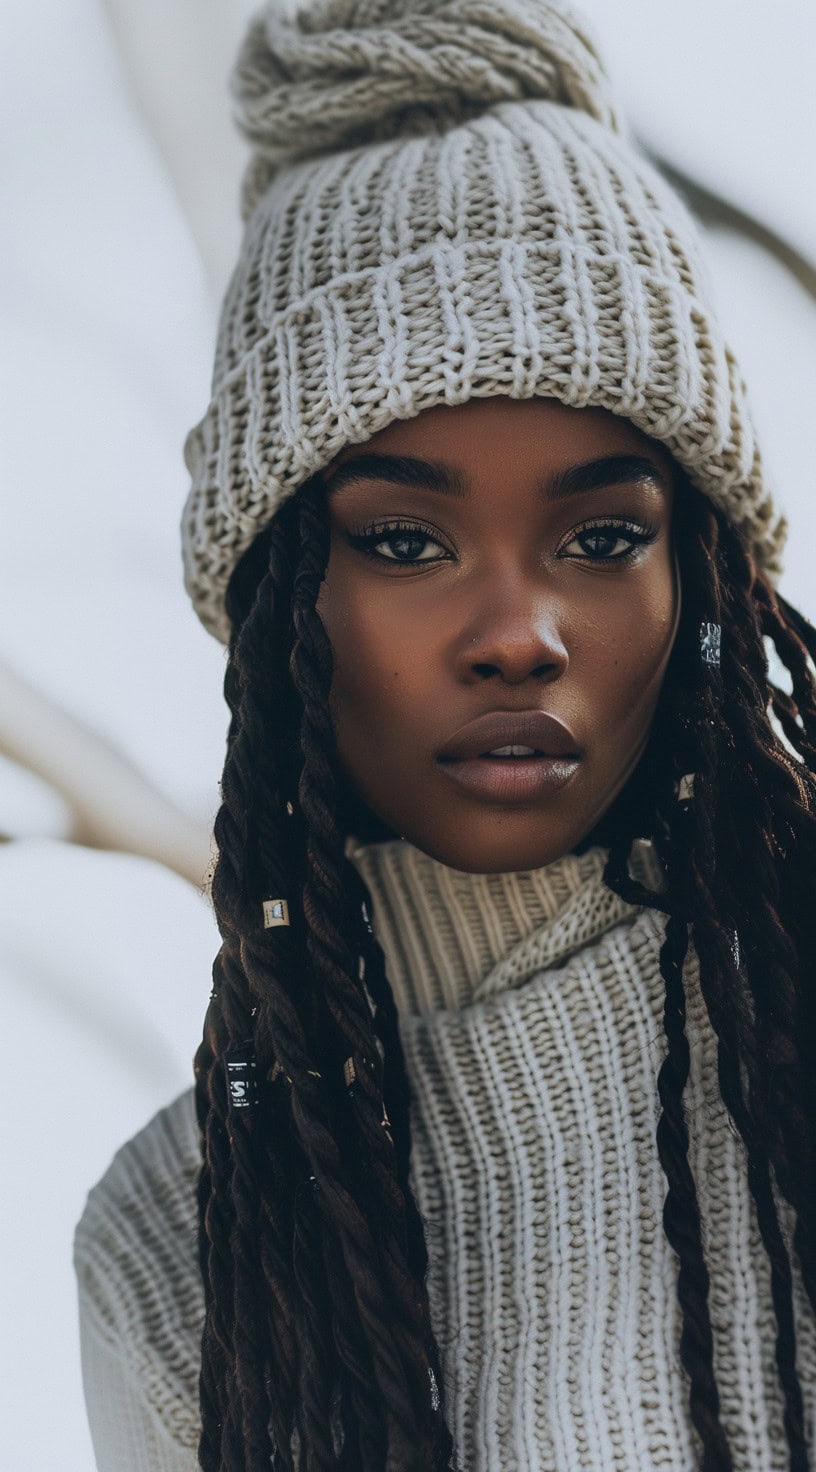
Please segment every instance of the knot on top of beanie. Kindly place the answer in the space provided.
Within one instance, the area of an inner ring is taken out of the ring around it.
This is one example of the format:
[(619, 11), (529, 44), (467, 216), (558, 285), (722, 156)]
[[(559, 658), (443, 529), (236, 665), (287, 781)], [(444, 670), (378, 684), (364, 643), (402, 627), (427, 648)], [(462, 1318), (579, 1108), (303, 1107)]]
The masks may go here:
[(237, 125), (255, 147), (243, 184), (243, 211), (245, 219), (280, 167), (293, 160), (402, 136), (449, 128), (502, 102), (538, 98), (577, 108), (617, 131), (620, 126), (607, 77), (586, 24), (561, 0), (338, 0), (313, 0), (288, 17), (277, 0), (271, 0), (250, 24), (231, 78)]

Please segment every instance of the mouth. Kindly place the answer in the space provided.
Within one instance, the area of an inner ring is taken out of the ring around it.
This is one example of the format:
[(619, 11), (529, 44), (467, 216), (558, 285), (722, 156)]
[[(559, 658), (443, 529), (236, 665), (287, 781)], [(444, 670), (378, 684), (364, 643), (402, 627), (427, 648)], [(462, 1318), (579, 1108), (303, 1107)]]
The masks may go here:
[(582, 754), (574, 737), (564, 723), (547, 712), (537, 711), (516, 712), (496, 711), (477, 718), (460, 729), (438, 753), (437, 763), (449, 778), (472, 796), (485, 801), (503, 804), (523, 804), (559, 791), (574, 777), (579, 767)]
[(504, 805), (521, 805), (540, 800), (563, 789), (576, 774), (579, 768), (579, 759), (575, 757), (552, 757), (536, 751), (531, 754), (504, 756), (491, 752), (477, 757), (440, 763), (440, 768), (450, 780), (473, 797), (481, 801)]
[(540, 757), (544, 755), (542, 751), (525, 746), (513, 744), (482, 753), (480, 757), (486, 759), (515, 760), (521, 758)]

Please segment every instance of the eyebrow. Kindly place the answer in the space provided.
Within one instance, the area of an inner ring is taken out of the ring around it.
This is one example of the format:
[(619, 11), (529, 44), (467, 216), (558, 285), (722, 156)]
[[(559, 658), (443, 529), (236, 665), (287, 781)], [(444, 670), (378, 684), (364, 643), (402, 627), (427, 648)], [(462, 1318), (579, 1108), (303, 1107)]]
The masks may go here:
[[(375, 480), (403, 486), (407, 485), (461, 499), (468, 495), (467, 481), (459, 472), (440, 462), (411, 457), (367, 453), (352, 457), (339, 466), (326, 481), (327, 489), (333, 494), (352, 481)], [(558, 500), (580, 493), (626, 483), (649, 483), (665, 491), (670, 488), (667, 477), (650, 458), (636, 455), (613, 455), (578, 464), (557, 472), (541, 483), (540, 489), (549, 499)]]

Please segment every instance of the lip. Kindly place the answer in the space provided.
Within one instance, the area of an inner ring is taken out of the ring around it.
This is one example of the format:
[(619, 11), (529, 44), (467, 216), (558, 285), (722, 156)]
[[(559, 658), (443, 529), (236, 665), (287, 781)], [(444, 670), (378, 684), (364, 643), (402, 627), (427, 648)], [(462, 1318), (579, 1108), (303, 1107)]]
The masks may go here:
[[(442, 771), (470, 794), (483, 800), (508, 804), (528, 802), (562, 789), (575, 774), (581, 761), (581, 751), (570, 729), (554, 715), (538, 710), (519, 712), (495, 711), (481, 716), (461, 727), (439, 751), (436, 759)], [(504, 759), (487, 756), (491, 750), (511, 745), (532, 747), (537, 755)]]
[(578, 744), (568, 727), (556, 717), (546, 712), (534, 709), (520, 712), (494, 711), (480, 716), (461, 727), (439, 751), (437, 760), (444, 763), (484, 757), (488, 752), (507, 745), (524, 745), (541, 752), (544, 757), (581, 757)]

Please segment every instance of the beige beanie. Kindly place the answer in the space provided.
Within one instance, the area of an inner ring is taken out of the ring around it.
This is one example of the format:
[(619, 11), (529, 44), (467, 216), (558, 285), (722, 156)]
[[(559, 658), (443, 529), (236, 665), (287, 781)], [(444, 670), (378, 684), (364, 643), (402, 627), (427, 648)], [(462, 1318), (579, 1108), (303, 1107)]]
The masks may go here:
[(682, 202), (626, 138), (587, 26), (563, 4), (541, 0), (322, 0), (289, 17), (272, 2), (251, 23), (233, 75), (239, 125), (255, 149), (244, 180), (245, 239), (221, 314), (211, 404), (184, 447), (192, 484), (182, 519), (186, 587), (205, 626), (222, 641), (230, 635), (223, 595), (236, 562), (286, 498), (350, 442), (362, 442), (391, 421), (477, 396), (552, 397), (567, 405), (605, 407), (665, 444), (696, 486), (721, 507), (744, 535), (765, 571), (777, 576), (786, 526), (768, 495), (740, 372), (714, 318), (696, 227)]

